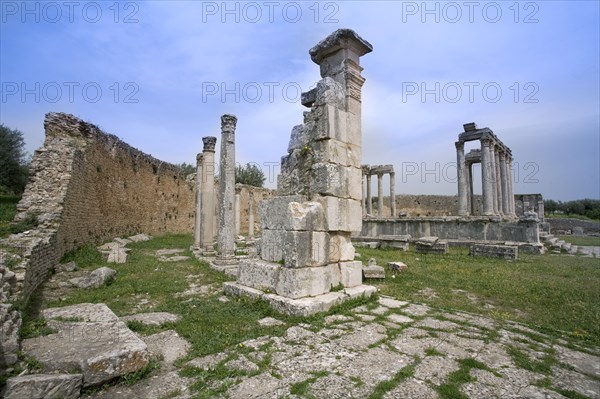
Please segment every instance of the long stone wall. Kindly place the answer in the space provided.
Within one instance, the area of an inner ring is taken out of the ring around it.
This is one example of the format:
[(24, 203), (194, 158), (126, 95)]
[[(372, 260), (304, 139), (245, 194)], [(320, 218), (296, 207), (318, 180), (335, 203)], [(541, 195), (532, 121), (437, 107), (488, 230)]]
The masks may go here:
[(573, 233), (574, 228), (579, 228), (583, 230), (583, 234), (589, 235), (594, 234), (600, 234), (600, 222), (590, 220), (586, 220), (567, 218), (549, 218), (545, 220), (550, 224), (550, 232), (553, 234), (558, 234), (561, 232), (569, 232)]
[(537, 221), (521, 220), (517, 222), (496, 221), (486, 217), (465, 219), (457, 217), (437, 218), (405, 218), (393, 219), (385, 218), (377, 219), (371, 218), (363, 219), (361, 237), (398, 236), (409, 235), (415, 238), (426, 236), (435, 236), (442, 239), (468, 242), (475, 241), (511, 241), (535, 244), (539, 244), (538, 225)]
[(20, 314), (15, 305), (26, 303), (32, 294), (47, 278), (57, 263), (64, 254), (86, 243), (98, 243), (119, 236), (142, 232), (153, 234), (165, 232), (193, 232), (195, 185), (184, 177), (178, 167), (161, 161), (130, 146), (115, 136), (104, 133), (98, 128), (71, 115), (59, 113), (48, 113), (44, 123), (46, 135), (44, 147), (35, 152), (31, 165), (31, 179), (18, 206), (16, 221), (23, 221), (31, 214), (37, 215), (38, 226), (31, 230), (0, 241), (0, 370), (15, 363), (17, 359)]

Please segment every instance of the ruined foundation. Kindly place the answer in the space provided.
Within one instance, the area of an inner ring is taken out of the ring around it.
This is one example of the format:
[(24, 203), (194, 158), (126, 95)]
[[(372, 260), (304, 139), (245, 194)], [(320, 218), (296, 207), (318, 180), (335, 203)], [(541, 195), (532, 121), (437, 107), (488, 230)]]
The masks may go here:
[[(372, 295), (376, 288), (362, 285), (362, 263), (354, 261), (354, 248), (350, 240), (350, 233), (360, 231), (362, 222), (361, 159), (361, 88), (364, 82), (358, 58), (372, 51), (372, 46), (351, 30), (343, 29), (333, 33), (310, 50), (311, 59), (320, 66), (322, 79), (313, 90), (302, 94), (302, 103), (311, 109), (304, 114), (304, 124), (293, 128), (287, 156), (282, 158), (282, 170), (278, 180), (278, 196), (258, 204), (263, 235), (260, 245), (260, 260), (245, 260), (240, 263), (237, 282), (225, 284), (225, 292), (234, 295), (245, 295), (264, 298), (280, 311), (296, 315), (306, 315), (326, 310), (346, 299)], [(333, 287), (339, 288), (331, 293)]]

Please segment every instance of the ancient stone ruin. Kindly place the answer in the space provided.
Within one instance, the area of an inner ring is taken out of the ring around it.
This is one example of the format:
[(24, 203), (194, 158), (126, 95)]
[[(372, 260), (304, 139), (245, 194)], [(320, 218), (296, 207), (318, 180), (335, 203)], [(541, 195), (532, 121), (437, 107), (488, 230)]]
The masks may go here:
[(395, 174), (393, 165), (362, 165), (363, 206), (363, 212), (367, 215), (372, 215), (371, 177), (373, 175), (377, 175), (377, 190), (378, 196), (377, 217), (383, 217), (384, 209), (384, 199), (382, 181), (385, 174), (389, 175), (390, 183), (390, 217), (396, 217), (395, 184)]
[[(473, 190), (472, 165), (480, 162), (482, 170), (483, 215), (488, 216), (493, 215), (515, 217), (515, 204), (513, 191), (512, 168), (512, 151), (488, 128), (478, 129), (475, 123), (464, 124), (464, 133), (459, 134), (459, 140), (455, 143), (457, 154), (458, 208), (458, 216), (467, 216), (474, 213), (473, 209)], [(464, 151), (464, 142), (479, 140), (481, 144), (481, 150), (473, 150), (465, 156)]]
[[(354, 250), (350, 236), (353, 231), (359, 231), (361, 226), (361, 139), (361, 88), (365, 80), (361, 75), (360, 57), (372, 51), (372, 46), (350, 29), (342, 29), (333, 33), (310, 50), (311, 59), (320, 66), (321, 78), (316, 88), (302, 95), (302, 103), (311, 110), (304, 113), (304, 124), (293, 128), (287, 155), (282, 158), (282, 168), (278, 180), (278, 196), (258, 204), (263, 233), (259, 260), (244, 260), (240, 264), (237, 282), (225, 284), (225, 291), (230, 294), (263, 297), (278, 309), (293, 314), (309, 314), (327, 309), (347, 298), (372, 294), (376, 289), (362, 285), (362, 263), (354, 261)], [(344, 290), (331, 292), (331, 288), (341, 286)]]

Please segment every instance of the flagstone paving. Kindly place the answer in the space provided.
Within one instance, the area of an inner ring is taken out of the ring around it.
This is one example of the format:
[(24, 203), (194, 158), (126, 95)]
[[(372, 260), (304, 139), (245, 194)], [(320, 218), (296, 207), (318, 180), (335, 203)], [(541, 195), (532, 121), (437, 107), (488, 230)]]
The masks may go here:
[[(514, 322), (504, 322), (472, 314), (436, 310), (426, 305), (381, 297), (376, 304), (355, 307), (352, 317), (345, 315), (331, 315), (324, 318), (324, 325), (316, 326), (307, 324), (291, 325), (283, 336), (266, 336), (246, 341), (228, 351), (191, 360), (184, 365), (184, 374), (192, 378), (174, 378), (170, 370), (141, 384), (140, 392), (148, 398), (170, 397), (178, 399), (200, 397), (244, 399), (293, 398), (444, 398), (448, 397), (481, 398), (600, 398), (600, 349), (577, 346)], [(125, 388), (121, 386), (107, 389), (95, 396), (107, 398), (117, 393), (123, 397), (135, 397), (136, 386)], [(160, 390), (160, 395), (153, 395), (147, 387), (160, 385), (160, 378), (170, 378), (171, 391)], [(190, 389), (191, 384), (196, 384), (196, 390)]]

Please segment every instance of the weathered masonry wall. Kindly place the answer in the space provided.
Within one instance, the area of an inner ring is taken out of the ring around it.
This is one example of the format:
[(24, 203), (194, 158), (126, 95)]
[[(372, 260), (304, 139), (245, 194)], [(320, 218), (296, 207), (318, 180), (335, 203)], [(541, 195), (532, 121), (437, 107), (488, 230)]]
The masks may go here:
[(98, 243), (119, 236), (142, 232), (153, 234), (165, 232), (192, 232), (194, 220), (194, 183), (186, 180), (178, 167), (165, 163), (130, 146), (113, 135), (108, 135), (95, 126), (64, 113), (48, 113), (44, 123), (46, 137), (44, 147), (35, 152), (31, 166), (31, 179), (19, 204), (16, 221), (23, 220), (29, 215), (37, 214), (38, 226), (31, 230), (0, 241), (0, 369), (13, 364), (17, 358), (20, 315), (13, 305), (18, 301), (26, 302), (34, 291), (49, 275), (56, 264), (65, 253), (85, 243)]
[(550, 224), (551, 231), (552, 234), (559, 234), (571, 232), (571, 234), (575, 234), (574, 229), (579, 228), (584, 234), (589, 235), (596, 234), (600, 234), (600, 222), (589, 220), (585, 220), (566, 218), (549, 218), (545, 220)]
[(425, 218), (377, 219), (371, 218), (363, 219), (361, 237), (369, 237), (410, 235), (414, 238), (426, 236), (435, 236), (441, 239), (470, 242), (471, 241), (512, 241), (536, 244), (539, 243), (538, 222), (521, 220), (517, 222), (496, 221), (489, 218), (466, 219), (455, 217), (447, 218)]
[(247, 234), (249, 225), (249, 207), (250, 193), (252, 193), (253, 208), (254, 214), (254, 234), (259, 234), (261, 230), (260, 225), (261, 223), (258, 211), (258, 204), (262, 201), (274, 197), (277, 191), (269, 189), (256, 187), (238, 183), (236, 186), (236, 193), (240, 194), (240, 230), (241, 234)]

